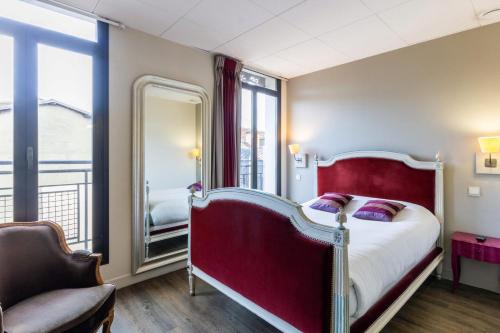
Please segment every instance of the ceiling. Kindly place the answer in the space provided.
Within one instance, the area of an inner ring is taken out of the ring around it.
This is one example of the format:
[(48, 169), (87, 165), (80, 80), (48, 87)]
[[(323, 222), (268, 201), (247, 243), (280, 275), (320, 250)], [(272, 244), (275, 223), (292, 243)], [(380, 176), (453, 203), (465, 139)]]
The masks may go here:
[(293, 77), (364, 58), (429, 40), (500, 21), (500, 15), (490, 18), (478, 18), (480, 13), (500, 7), (500, 0), (57, 0), (106, 17), (117, 20), (130, 27), (186, 45), (239, 58), (248, 66), (287, 78)]

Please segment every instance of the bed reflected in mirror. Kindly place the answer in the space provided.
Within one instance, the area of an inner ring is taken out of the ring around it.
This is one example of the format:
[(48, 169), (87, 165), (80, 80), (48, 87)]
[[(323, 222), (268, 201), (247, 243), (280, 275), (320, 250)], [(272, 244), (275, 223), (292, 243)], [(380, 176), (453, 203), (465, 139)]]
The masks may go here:
[[(205, 115), (208, 103), (202, 88), (171, 80), (147, 76), (143, 85), (136, 92), (136, 106), (134, 122), (135, 147), (134, 152), (134, 192), (134, 210), (135, 225), (134, 232), (134, 273), (181, 261), (187, 259), (189, 215), (190, 206), (189, 201), (191, 195), (202, 196), (206, 180), (204, 134), (204, 124), (207, 120)], [(186, 85), (187, 89), (180, 89)]]

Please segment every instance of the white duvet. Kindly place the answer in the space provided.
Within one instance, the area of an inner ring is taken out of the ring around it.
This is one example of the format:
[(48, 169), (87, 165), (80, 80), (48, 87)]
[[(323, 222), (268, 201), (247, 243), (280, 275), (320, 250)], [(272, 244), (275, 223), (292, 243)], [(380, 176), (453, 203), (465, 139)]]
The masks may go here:
[[(154, 226), (158, 226), (187, 220), (189, 216), (189, 196), (191, 195), (190, 190), (183, 188), (174, 188), (172, 189), (150, 191), (149, 200), (151, 221)], [(201, 192), (196, 192), (197, 196), (201, 194)]]
[[(366, 202), (372, 198), (356, 196), (346, 207), (348, 219), (346, 226), (350, 231), (349, 257), (350, 287), (350, 314), (352, 321), (360, 317), (389, 289), (430, 252), (435, 245), (440, 232), (440, 226), (436, 217), (427, 209), (419, 205), (400, 201), (407, 206), (394, 218), (393, 222), (381, 222), (356, 219), (351, 215)], [(331, 226), (335, 224), (334, 219), (334, 214), (313, 209), (309, 207), (317, 198), (303, 204), (303, 210), (307, 217), (318, 223)]]

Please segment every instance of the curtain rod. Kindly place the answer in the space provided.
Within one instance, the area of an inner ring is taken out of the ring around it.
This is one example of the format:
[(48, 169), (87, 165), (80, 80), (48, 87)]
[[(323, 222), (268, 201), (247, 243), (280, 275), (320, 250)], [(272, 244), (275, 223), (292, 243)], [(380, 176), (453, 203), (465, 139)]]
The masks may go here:
[(244, 61), (238, 58), (234, 57), (221, 53), (216, 53), (209, 51), (197, 48), (198, 49), (205, 52), (209, 54), (213, 54), (215, 56), (220, 55), (240, 62), (243, 64), (243, 68), (254, 72), (258, 74), (264, 75), (267, 76), (284, 81), (288, 81), (288, 79), (276, 74), (269, 73), (264, 70), (258, 69), (254, 67), (247, 65), (246, 65)]
[(257, 69), (251, 66), (244, 65), (243, 67), (249, 70), (257, 73), (260, 74), (268, 76), (284, 81), (288, 81), (288, 79), (278, 75), (270, 73), (266, 73), (266, 72), (260, 69)]
[(81, 9), (74, 6), (70, 5), (54, 0), (22, 0), (23, 2), (38, 4), (45, 7), (49, 6), (55, 8), (71, 12), (75, 14), (94, 19), (112, 25), (121, 29), (125, 29), (127, 27), (123, 23), (97, 15), (97, 14)]

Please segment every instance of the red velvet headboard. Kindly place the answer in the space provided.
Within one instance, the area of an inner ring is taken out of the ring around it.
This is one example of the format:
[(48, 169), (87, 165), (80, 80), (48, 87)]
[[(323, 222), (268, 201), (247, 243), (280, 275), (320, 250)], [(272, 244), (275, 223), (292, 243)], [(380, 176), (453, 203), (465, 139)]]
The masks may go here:
[[(428, 168), (424, 169), (413, 167), (400, 160), (380, 157), (362, 156), (357, 156), (350, 157), (337, 159), (331, 166), (326, 162), (320, 162), (317, 171), (317, 194), (321, 195), (326, 192), (339, 192), (358, 195), (411, 202), (427, 207), (431, 212), (435, 212), (436, 182), (436, 170)], [(407, 155), (393, 154), (395, 156), (409, 157)], [(423, 164), (429, 164), (429, 162), (419, 162)]]

